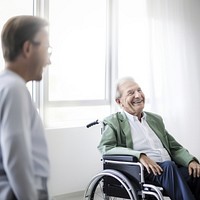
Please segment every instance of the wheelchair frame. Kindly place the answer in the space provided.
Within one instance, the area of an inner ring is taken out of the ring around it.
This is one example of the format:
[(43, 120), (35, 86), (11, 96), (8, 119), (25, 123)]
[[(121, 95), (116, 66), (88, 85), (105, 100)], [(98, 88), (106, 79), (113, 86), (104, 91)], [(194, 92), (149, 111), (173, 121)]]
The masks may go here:
[[(158, 200), (164, 200), (164, 197), (162, 193), (163, 189), (162, 187), (158, 187), (152, 184), (146, 184), (144, 179), (143, 166), (137, 159), (135, 156), (129, 155), (104, 155), (102, 159), (103, 163), (103, 170), (93, 177), (86, 188), (84, 195), (84, 200), (120, 200), (124, 199), (137, 200), (145, 200), (153, 197)], [(100, 123), (97, 119), (96, 121), (91, 123), (87, 125), (87, 128)]]

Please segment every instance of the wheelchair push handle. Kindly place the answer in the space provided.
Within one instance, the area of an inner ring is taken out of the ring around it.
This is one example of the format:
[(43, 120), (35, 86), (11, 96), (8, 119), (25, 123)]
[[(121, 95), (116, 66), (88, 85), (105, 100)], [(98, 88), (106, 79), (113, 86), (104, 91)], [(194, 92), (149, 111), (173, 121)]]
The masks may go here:
[(97, 119), (96, 121), (90, 123), (86, 125), (87, 128), (91, 128), (89, 127), (96, 125), (100, 123)]

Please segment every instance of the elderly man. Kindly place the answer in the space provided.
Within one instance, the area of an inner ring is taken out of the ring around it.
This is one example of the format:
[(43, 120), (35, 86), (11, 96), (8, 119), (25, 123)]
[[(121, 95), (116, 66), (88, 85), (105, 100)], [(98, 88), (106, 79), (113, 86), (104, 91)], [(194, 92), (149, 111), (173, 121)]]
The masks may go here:
[(42, 74), (43, 68), (50, 63), (49, 52), (48, 53), (49, 45), (48, 33), (46, 29), (48, 23), (44, 20), (38, 17), (30, 16), (16, 16), (8, 20), (4, 26), (1, 35), (3, 55), (5, 62), (5, 69), (0, 75), (0, 200), (48, 200), (47, 180), (49, 175), (49, 162), (44, 130), (40, 117), (31, 98), (29, 91), (27, 90), (26, 83), (33, 80), (40, 81), (42, 78)]
[(162, 118), (158, 115), (148, 112), (143, 111), (145, 103), (145, 96), (140, 87), (131, 77), (125, 77), (118, 81), (116, 89), (116, 102), (122, 107), (122, 112), (118, 112), (108, 117), (104, 120), (105, 128), (98, 148), (102, 154), (119, 154), (132, 155), (136, 156), (143, 165), (146, 172), (144, 172), (146, 181), (162, 186), (172, 200), (200, 200), (200, 166), (198, 160), (192, 155), (168, 133), (163, 122)]

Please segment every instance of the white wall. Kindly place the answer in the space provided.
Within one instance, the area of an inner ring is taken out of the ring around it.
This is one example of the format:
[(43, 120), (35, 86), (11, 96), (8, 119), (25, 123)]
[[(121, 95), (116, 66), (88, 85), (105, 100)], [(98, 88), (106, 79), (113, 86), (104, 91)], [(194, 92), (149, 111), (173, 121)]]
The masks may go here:
[(100, 125), (95, 126), (90, 128), (89, 129), (85, 127), (79, 128), (66, 129), (56, 130), (47, 130), (46, 134), (49, 147), (49, 151), (51, 166), (51, 175), (49, 183), (50, 196), (54, 196), (81, 191), (85, 190), (86, 186), (94, 175), (98, 173), (102, 169), (101, 156), (97, 149), (98, 144), (101, 136), (100, 129)]

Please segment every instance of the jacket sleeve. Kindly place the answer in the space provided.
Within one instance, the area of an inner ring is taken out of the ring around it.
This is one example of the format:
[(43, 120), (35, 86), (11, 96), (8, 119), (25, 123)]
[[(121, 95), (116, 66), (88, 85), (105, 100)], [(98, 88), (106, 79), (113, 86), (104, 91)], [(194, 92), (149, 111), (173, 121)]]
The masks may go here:
[(184, 166), (188, 166), (189, 163), (193, 160), (198, 161), (194, 156), (190, 154), (188, 150), (181, 145), (181, 144), (177, 142), (173, 136), (169, 134), (165, 127), (162, 117), (156, 114), (151, 113), (147, 112), (148, 120), (150, 126), (157, 135), (161, 141), (163, 145), (166, 149), (170, 155), (173, 161), (174, 161), (178, 164)]
[(103, 154), (107, 154), (124, 155), (133, 155), (139, 158), (142, 152), (136, 151), (131, 148), (127, 147), (126, 142), (126, 137), (121, 129), (117, 120), (112, 118), (111, 120), (105, 120), (104, 123), (105, 126), (100, 143), (99, 142), (98, 148), (102, 155)]
[(172, 135), (170, 135), (166, 130), (168, 140), (169, 148), (172, 159), (178, 164), (184, 166), (188, 166), (189, 163), (193, 160), (197, 161), (198, 163), (199, 161), (194, 156), (190, 154), (188, 150), (181, 145), (181, 144), (176, 141)]

